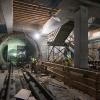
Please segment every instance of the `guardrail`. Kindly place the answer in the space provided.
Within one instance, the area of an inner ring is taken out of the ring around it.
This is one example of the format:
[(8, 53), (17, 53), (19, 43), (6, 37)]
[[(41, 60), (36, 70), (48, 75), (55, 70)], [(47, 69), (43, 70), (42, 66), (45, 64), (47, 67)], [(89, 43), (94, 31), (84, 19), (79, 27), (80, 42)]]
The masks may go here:
[(70, 67), (66, 67), (66, 71), (65, 68), (65, 66), (63, 65), (53, 63), (47, 62), (43, 62), (42, 65), (47, 67), (48, 72), (52, 74), (58, 79), (62, 81), (67, 85), (73, 88), (80, 90), (85, 93), (90, 95), (96, 98), (96, 100), (100, 100), (100, 72), (91, 71), (83, 69), (76, 68)]

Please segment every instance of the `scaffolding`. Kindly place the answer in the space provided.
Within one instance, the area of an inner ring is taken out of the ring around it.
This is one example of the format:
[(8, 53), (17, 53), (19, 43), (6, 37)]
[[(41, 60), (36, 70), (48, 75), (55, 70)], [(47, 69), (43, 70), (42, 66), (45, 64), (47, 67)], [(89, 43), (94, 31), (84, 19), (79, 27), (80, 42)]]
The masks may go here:
[[(73, 50), (74, 46), (74, 37), (73, 32), (71, 32), (68, 37), (65, 41), (65, 44), (61, 46), (49, 45), (48, 46), (48, 60), (49, 62), (53, 62), (57, 63), (55, 62), (62, 64), (64, 64), (65, 59), (67, 58), (67, 59), (72, 57), (70, 53), (69, 52), (75, 53), (74, 52), (74, 48)], [(53, 42), (56, 37), (58, 32), (59, 32), (60, 28), (59, 28), (54, 31), (50, 33), (49, 32), (48, 38), (48, 42)]]

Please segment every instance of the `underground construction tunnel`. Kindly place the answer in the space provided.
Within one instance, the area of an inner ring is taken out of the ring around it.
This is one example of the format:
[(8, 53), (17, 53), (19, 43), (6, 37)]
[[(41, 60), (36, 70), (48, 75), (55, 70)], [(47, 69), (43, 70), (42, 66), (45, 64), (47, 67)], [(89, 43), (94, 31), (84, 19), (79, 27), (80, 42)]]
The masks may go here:
[(0, 0), (0, 100), (100, 100), (100, 1), (98, 0), (39, 0)]
[(1, 43), (0, 48), (0, 52), (1, 56), (0, 54), (1, 63), (0, 61), (1, 65), (5, 64), (3, 65), (7, 65), (10, 60), (14, 63), (17, 64), (17, 62), (18, 58), (23, 60), (23, 64), (25, 61), (25, 63), (29, 63), (30, 62), (30, 58), (32, 57), (36, 58), (40, 58), (41, 53), (40, 50), (40, 49), (37, 43), (34, 39), (30, 40), (28, 40), (27, 36), (23, 35), (25, 34), (19, 33), (21, 34), (11, 34), (3, 38), (3, 41)]

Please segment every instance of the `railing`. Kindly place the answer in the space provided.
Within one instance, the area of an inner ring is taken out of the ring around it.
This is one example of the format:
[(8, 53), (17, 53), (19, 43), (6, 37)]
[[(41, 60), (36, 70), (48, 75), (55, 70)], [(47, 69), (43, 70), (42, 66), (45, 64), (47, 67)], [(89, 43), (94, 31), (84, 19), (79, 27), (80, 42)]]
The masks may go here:
[(70, 67), (66, 67), (63, 65), (52, 63), (48, 62), (44, 62), (42, 63), (44, 67), (45, 66), (46, 66), (49, 73), (53, 74), (55, 77), (56, 78), (62, 81), (67, 85), (73, 88), (80, 90), (85, 93), (90, 95), (96, 98), (96, 100), (100, 100), (100, 72), (91, 71), (83, 69), (76, 68)]

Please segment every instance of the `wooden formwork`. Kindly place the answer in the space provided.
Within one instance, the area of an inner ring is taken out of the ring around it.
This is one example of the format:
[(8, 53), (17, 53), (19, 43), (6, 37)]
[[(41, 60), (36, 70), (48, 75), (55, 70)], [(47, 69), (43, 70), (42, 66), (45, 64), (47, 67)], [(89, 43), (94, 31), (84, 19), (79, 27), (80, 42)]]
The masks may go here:
[(91, 71), (83, 69), (76, 68), (70, 67), (66, 67), (66, 70), (64, 70), (65, 66), (63, 65), (53, 63), (47, 62), (43, 62), (43, 65), (47, 67), (47, 69), (51, 74), (55, 75), (56, 78), (62, 81), (67, 85), (73, 88), (80, 90), (85, 93), (90, 95), (91, 96), (95, 97), (97, 99), (95, 100), (100, 100), (100, 72)]

